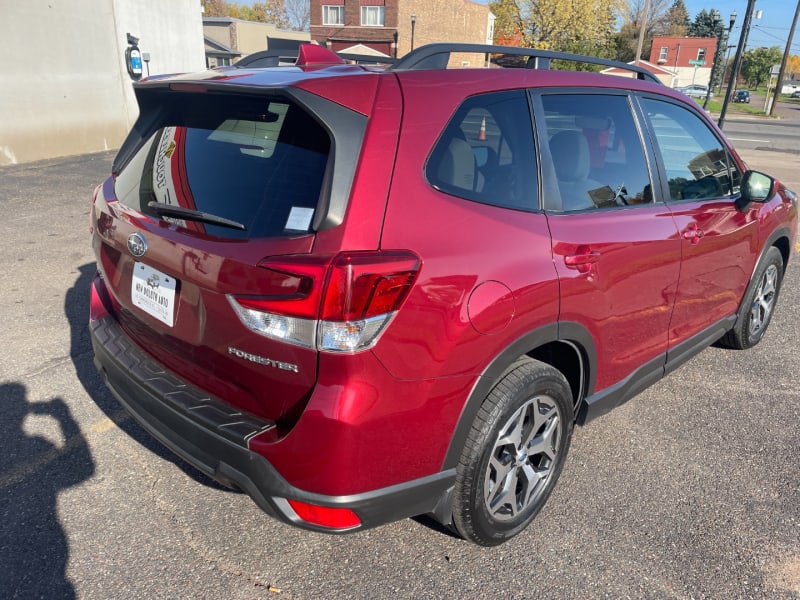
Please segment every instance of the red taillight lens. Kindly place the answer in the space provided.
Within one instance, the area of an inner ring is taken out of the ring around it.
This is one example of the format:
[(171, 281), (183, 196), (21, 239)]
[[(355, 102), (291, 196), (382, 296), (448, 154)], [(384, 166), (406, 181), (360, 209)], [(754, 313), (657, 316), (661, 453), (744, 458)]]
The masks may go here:
[(284, 257), (262, 261), (259, 265), (262, 269), (259, 287), (262, 293), (257, 296), (238, 296), (229, 298), (233, 307), (245, 325), (264, 336), (307, 347), (317, 347), (320, 351), (355, 352), (373, 344), (412, 288), (420, 267), (419, 257), (407, 251), (353, 252), (339, 254), (334, 257)]
[(351, 509), (325, 507), (306, 503), (294, 500), (288, 500), (289, 504), (300, 519), (308, 523), (332, 529), (349, 529), (362, 525), (359, 518)]
[(338, 255), (331, 265), (321, 313), (321, 320), (341, 322), (360, 320), (393, 312), (397, 310), (411, 289), (419, 268), (419, 259), (414, 255), (407, 252), (377, 252), (375, 253), (347, 253)]
[(90, 309), (89, 320), (94, 321), (101, 320), (109, 315), (109, 310), (110, 302), (105, 284), (99, 272), (96, 272), (91, 283), (90, 298)]
[(263, 270), (259, 279), (259, 286), (262, 292), (257, 296), (237, 296), (236, 300), (242, 306), (249, 309), (265, 312), (273, 312), (288, 316), (311, 319), (317, 319), (323, 285), (330, 258), (312, 259), (305, 257), (299, 257), (295, 259), (289, 258), (282, 260), (263, 260), (259, 265)]

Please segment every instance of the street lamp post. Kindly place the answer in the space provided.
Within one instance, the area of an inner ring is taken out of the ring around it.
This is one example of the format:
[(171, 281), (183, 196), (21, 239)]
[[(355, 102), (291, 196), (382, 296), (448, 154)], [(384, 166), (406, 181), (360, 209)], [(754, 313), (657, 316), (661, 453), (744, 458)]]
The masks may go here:
[(726, 44), (727, 44), (725, 61), (723, 65), (722, 74), (720, 78), (720, 82), (718, 92), (721, 93), (724, 82), (726, 70), (730, 60), (730, 50), (736, 46), (731, 44), (730, 43), (730, 36), (738, 15), (735, 10), (731, 14), (726, 39)]
[(711, 13), (713, 20), (714, 32), (717, 39), (717, 47), (716, 47), (709, 80), (707, 88), (707, 92), (703, 106), (703, 110), (707, 109), (708, 104), (713, 93), (713, 84), (715, 76), (718, 70), (720, 60), (719, 60), (722, 49), (722, 38), (724, 34), (724, 31), (719, 11), (713, 8)]
[(414, 48), (415, 26), (416, 22), (416, 15), (412, 14), (411, 17), (411, 38), (410, 43), (411, 49), (413, 52)]

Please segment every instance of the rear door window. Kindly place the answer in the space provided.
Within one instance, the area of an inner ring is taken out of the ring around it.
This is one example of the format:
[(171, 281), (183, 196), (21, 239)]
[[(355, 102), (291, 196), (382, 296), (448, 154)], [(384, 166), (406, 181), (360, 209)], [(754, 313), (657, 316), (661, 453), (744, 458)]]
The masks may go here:
[(561, 211), (573, 211), (589, 209), (603, 209), (646, 204), (651, 204), (655, 200), (645, 154), (630, 102), (626, 95), (600, 94), (542, 94), (541, 99), (544, 115), (544, 129), (552, 161), (552, 170), (548, 171), (555, 185), (548, 185), (544, 205), (546, 209)]
[(118, 175), (115, 186), (118, 199), (125, 205), (158, 218), (148, 205), (151, 201), (200, 211), (245, 225), (244, 231), (218, 225), (171, 217), (162, 217), (186, 229), (226, 238), (254, 238), (297, 234), (309, 231), (319, 201), (331, 146), (328, 132), (302, 108), (288, 100), (262, 97), (201, 94), (180, 94), (180, 102), (173, 101), (178, 94), (173, 94), (172, 101), (164, 104), (162, 115), (152, 133)]

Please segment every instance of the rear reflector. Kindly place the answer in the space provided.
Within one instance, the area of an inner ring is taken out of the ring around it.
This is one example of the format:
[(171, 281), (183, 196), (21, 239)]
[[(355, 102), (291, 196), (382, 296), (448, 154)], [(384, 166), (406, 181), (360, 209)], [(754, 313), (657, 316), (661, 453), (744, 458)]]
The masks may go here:
[(368, 348), (376, 342), (381, 332), (402, 304), (412, 287), (420, 267), (419, 257), (407, 251), (349, 252), (330, 257), (297, 256), (263, 261), (259, 265), (263, 270), (259, 284), (264, 293), (258, 296), (229, 296), (229, 301), (242, 322), (250, 329), (265, 336), (302, 346), (332, 352), (354, 352)]
[(360, 519), (352, 510), (345, 508), (337, 508), (325, 507), (306, 503), (289, 499), (288, 503), (292, 508), (300, 519), (308, 523), (332, 529), (350, 529), (361, 525)]

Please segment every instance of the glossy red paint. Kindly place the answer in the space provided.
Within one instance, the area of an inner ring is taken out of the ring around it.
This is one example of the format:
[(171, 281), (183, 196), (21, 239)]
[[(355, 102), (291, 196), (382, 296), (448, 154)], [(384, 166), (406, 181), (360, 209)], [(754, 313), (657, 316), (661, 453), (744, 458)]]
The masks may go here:
[[(336, 190), (344, 207), (322, 226), (247, 239), (215, 237), (202, 225), (188, 226), (158, 218), (120, 201), (130, 180), (109, 178), (92, 203), (93, 244), (101, 276), (92, 281), (91, 321), (113, 321), (131, 343), (183, 385), (191, 385), (244, 416), (267, 424), (245, 440), (242, 467), (267, 463), (281, 485), (251, 481), (263, 494), (286, 498), (299, 517), (311, 525), (344, 529), (363, 526), (359, 510), (331, 508), (363, 494), (376, 504), (389, 492), (440, 476), (449, 488), (473, 417), (489, 389), (516, 360), (527, 355), (563, 368), (578, 407), (623, 385), (641, 366), (667, 360), (668, 352), (717, 321), (734, 316), (767, 238), (777, 232), (796, 243), (797, 207), (790, 193), (781, 190), (771, 199), (739, 211), (730, 200), (665, 202), (656, 184), (650, 204), (570, 213), (546, 209), (547, 175), (554, 159), (538, 145), (528, 167), (542, 179), (528, 194), (542, 204), (517, 210), (440, 191), (427, 179), (426, 168), (447, 124), (469, 96), (508, 90), (520, 90), (524, 107), (536, 112), (535, 93), (545, 88), (653, 94), (690, 108), (685, 96), (653, 83), (587, 73), (501, 69), (373, 72), (353, 65), (332, 66), (329, 52), (306, 47), (296, 69), (224, 70), (144, 84), (163, 94), (211, 91), (217, 94), (300, 98), (290, 110), (312, 117), (334, 141), (315, 211), (327, 211)], [(261, 335), (236, 316), (231, 300), (272, 315), (355, 323), (377, 315), (395, 313), (370, 347), (354, 353), (320, 350)], [(132, 272), (137, 261), (177, 279), (174, 326), (168, 327), (133, 304), (131, 288)], [(265, 158), (273, 149), (248, 131), (241, 142), (234, 124), (221, 137), (237, 159)], [(652, 182), (661, 179), (654, 143), (641, 135)], [(343, 109), (356, 125), (345, 131), (325, 114), (328, 105)], [(148, 245), (145, 257), (135, 258), (127, 246), (131, 234), (143, 235)], [(540, 144), (541, 131), (525, 111), (518, 128)], [(264, 114), (264, 139), (270, 139), (274, 115)], [(483, 121), (478, 146), (495, 135)], [(307, 151), (302, 127), (292, 151)], [(182, 431), (162, 434), (180, 446)], [(599, 146), (609, 145), (608, 132), (596, 135)], [(224, 463), (230, 455), (197, 458)], [(140, 167), (145, 189), (153, 177)], [(294, 177), (285, 188), (289, 193), (302, 177)], [(231, 474), (220, 467), (220, 480), (230, 481)], [(352, 142), (346, 156), (336, 144)], [(145, 106), (152, 98), (140, 90)]]
[[(661, 204), (615, 211), (551, 216), (549, 221), (553, 242), (554, 260), (560, 283), (561, 306), (559, 320), (580, 323), (591, 333), (597, 347), (597, 389), (601, 390), (625, 378), (636, 368), (666, 351), (668, 342), (667, 335), (680, 273), (681, 246), (671, 212)], [(568, 264), (570, 257), (597, 253), (585, 270)]]

